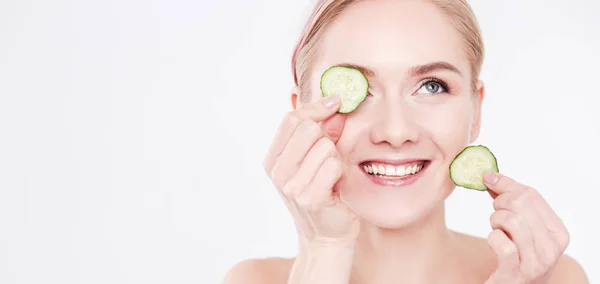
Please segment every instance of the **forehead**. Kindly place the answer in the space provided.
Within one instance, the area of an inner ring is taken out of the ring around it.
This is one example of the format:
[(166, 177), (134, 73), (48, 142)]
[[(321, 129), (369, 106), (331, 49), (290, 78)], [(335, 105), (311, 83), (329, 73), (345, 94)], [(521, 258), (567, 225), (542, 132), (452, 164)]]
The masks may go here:
[(346, 9), (329, 28), (322, 43), (317, 69), (324, 69), (331, 65), (342, 63), (354, 63), (367, 66), (382, 74), (394, 74), (403, 73), (412, 66), (442, 61), (452, 64), (465, 73), (469, 66), (461, 36), (441, 10), (427, 1), (419, 0), (378, 0), (359, 2)]

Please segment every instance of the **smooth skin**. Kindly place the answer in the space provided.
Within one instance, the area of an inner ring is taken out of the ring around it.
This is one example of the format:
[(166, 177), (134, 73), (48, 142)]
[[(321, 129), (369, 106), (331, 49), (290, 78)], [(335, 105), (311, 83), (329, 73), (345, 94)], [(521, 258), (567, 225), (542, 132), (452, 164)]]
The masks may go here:
[[(344, 11), (328, 31), (312, 72), (312, 97), (308, 103), (300, 103), (297, 86), (292, 93), (293, 110), (284, 118), (264, 162), (265, 170), (280, 193), (295, 222), (299, 243), (297, 256), (291, 259), (275, 258), (246, 260), (233, 267), (225, 277), (224, 283), (321, 284), (405, 283), (510, 284), (526, 283), (545, 284), (564, 283), (577, 284), (590, 283), (581, 266), (564, 252), (569, 243), (569, 233), (558, 216), (536, 190), (500, 174), (485, 177), (495, 212), (490, 217), (491, 232), (486, 239), (448, 230), (445, 223), (444, 202), (456, 187), (449, 178), (448, 167), (455, 155), (479, 136), (484, 86), (480, 80), (472, 92), (469, 61), (464, 52), (462, 38), (435, 6), (420, 0), (379, 0), (361, 2)], [(347, 115), (336, 113), (340, 103), (339, 98), (321, 98), (318, 85), (320, 74), (330, 66), (344, 63), (356, 64), (369, 69), (370, 95), (356, 111)], [(362, 169), (361, 162), (378, 159), (397, 160), (409, 158), (432, 161), (413, 184), (385, 186), (374, 183)]]

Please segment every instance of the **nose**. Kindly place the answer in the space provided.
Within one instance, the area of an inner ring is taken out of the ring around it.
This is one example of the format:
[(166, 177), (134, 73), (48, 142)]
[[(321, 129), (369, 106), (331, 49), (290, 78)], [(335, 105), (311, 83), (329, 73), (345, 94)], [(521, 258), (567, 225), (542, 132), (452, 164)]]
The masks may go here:
[(405, 102), (396, 101), (392, 102), (388, 101), (384, 102), (382, 101), (373, 114), (376, 118), (371, 128), (370, 137), (373, 143), (376, 144), (386, 143), (395, 148), (399, 148), (403, 145), (409, 143), (415, 143), (419, 140), (420, 132), (417, 121), (416, 123), (417, 116)]

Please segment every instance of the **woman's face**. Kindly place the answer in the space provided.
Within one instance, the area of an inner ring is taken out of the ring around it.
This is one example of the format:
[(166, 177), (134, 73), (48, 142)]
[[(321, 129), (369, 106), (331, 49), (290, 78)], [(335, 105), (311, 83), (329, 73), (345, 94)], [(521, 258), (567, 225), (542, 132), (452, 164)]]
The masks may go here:
[[(479, 127), (479, 112), (483, 91), (474, 94), (471, 88), (470, 65), (465, 53), (463, 39), (437, 7), (425, 1), (404, 1), (382, 0), (361, 2), (344, 11), (328, 31), (321, 45), (320, 53), (314, 66), (311, 78), (312, 100), (320, 99), (319, 79), (323, 71), (332, 65), (349, 64), (365, 67), (373, 73), (367, 72), (370, 86), (370, 95), (356, 111), (348, 115), (342, 135), (336, 144), (347, 166), (347, 172), (337, 185), (343, 200), (362, 218), (379, 226), (390, 228), (403, 227), (425, 216), (440, 206), (454, 188), (448, 172), (449, 165), (457, 153), (477, 138)], [(383, 171), (388, 176), (372, 175), (374, 167), (380, 175)]]

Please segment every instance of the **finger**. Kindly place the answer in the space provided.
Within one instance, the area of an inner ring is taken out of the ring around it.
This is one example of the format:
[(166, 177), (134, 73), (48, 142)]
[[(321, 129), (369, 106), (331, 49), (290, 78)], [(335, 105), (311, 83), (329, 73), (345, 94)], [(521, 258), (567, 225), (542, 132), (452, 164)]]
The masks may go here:
[(517, 192), (520, 194), (530, 195), (531, 204), (527, 206), (535, 206), (537, 209), (547, 228), (551, 233), (560, 250), (565, 251), (570, 241), (570, 237), (567, 229), (563, 221), (558, 217), (556, 213), (538, 192), (530, 187), (519, 183), (504, 175), (496, 173), (489, 173), (485, 175), (484, 180), (489, 189), (497, 195), (509, 192)]
[(345, 124), (346, 119), (347, 115), (336, 114), (331, 117), (324, 121), (323, 121), (321, 125), (325, 132), (328, 137), (336, 144), (343, 132)]
[(542, 196), (538, 194), (538, 195), (533, 198), (532, 202), (537, 210), (538, 210), (542, 220), (545, 225), (558, 249), (561, 253), (565, 251), (570, 241), (570, 236), (568, 231), (564, 223), (548, 203)]
[(515, 213), (524, 218), (526, 222), (534, 233), (548, 233), (545, 221), (540, 214), (534, 201), (535, 197), (537, 193), (532, 189), (525, 189), (527, 190), (505, 193), (500, 195), (493, 201), (493, 208), (496, 210), (507, 210)]
[(326, 160), (309, 187), (305, 193), (308, 198), (308, 203), (314, 205), (306, 207), (309, 220), (313, 225), (316, 234), (328, 240), (341, 238), (343, 239), (356, 236), (360, 228), (356, 221), (356, 217), (349, 207), (348, 207), (333, 196), (332, 190), (343, 175), (344, 171), (342, 160), (337, 157), (331, 157)]
[(276, 162), (270, 174), (274, 183), (278, 188), (282, 188), (296, 171), (305, 156), (317, 141), (324, 135), (319, 125), (315, 122), (311, 120), (304, 120), (293, 134), (284, 150), (277, 158)]
[(323, 98), (315, 102), (306, 105), (299, 108), (294, 112), (297, 117), (301, 120), (309, 119), (317, 122), (321, 122), (335, 114), (339, 108), (341, 104), (341, 100), (339, 96), (332, 96)]
[(318, 170), (306, 191), (297, 200), (298, 203), (309, 212), (318, 212), (320, 209), (334, 205), (335, 201), (332, 196), (332, 189), (342, 175), (343, 170), (341, 160), (336, 157), (329, 157), (324, 161), (322, 166)]
[(518, 250), (513, 241), (512, 242), (505, 232), (499, 229), (495, 229), (488, 235), (488, 243), (489, 245), (496, 255), (498, 266), (495, 272), (491, 275), (489, 280), (484, 283), (486, 284), (495, 284), (516, 283), (520, 283), (519, 259)]
[(492, 172), (484, 174), (484, 182), (488, 188), (490, 190), (497, 195), (502, 194), (508, 192), (519, 191), (524, 190), (525, 186), (519, 183), (508, 177), (498, 173), (493, 173)]
[(339, 154), (335, 145), (329, 138), (325, 137), (321, 137), (313, 146), (305, 157), (296, 174), (295, 173), (295, 178), (305, 181), (307, 185), (311, 183), (327, 158), (334, 157), (339, 157)]
[(276, 133), (274, 140), (269, 149), (266, 157), (263, 163), (266, 172), (270, 174), (273, 166), (277, 158), (285, 148), (290, 138), (298, 126), (305, 120), (309, 119), (318, 122), (322, 121), (336, 113), (339, 108), (340, 102), (339, 98), (336, 96), (332, 96), (304, 106), (287, 114), (280, 125)]
[(289, 197), (295, 198), (302, 194), (312, 181), (326, 159), (337, 155), (335, 146), (332, 141), (325, 137), (321, 137), (314, 145), (305, 156), (297, 171), (293, 176), (286, 184), (284, 191)]
[(513, 241), (517, 248), (520, 261), (523, 266), (523, 271), (531, 271), (537, 268), (537, 256), (534, 244), (534, 241), (531, 229), (525, 218), (520, 214), (515, 213), (511, 211), (501, 209), (494, 212), (490, 218), (490, 223), (493, 229), (499, 229), (505, 232), (508, 237)]
[[(532, 189), (528, 189), (524, 191), (507, 193), (501, 195), (495, 199), (493, 205), (496, 210), (508, 210), (517, 214), (524, 218), (531, 230), (535, 250), (537, 254), (539, 262), (542, 266), (548, 266), (553, 264), (558, 256), (559, 250), (557, 245), (552, 238), (547, 225), (547, 221), (542, 218), (535, 201), (538, 195), (536, 191)], [(536, 271), (540, 269), (539, 267), (533, 267), (532, 270)]]

